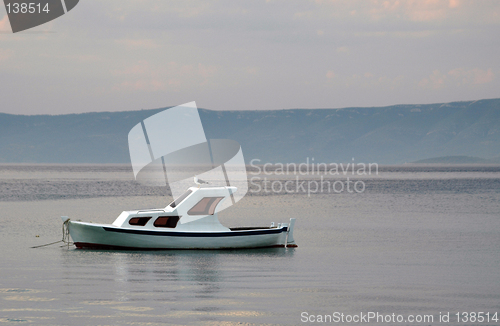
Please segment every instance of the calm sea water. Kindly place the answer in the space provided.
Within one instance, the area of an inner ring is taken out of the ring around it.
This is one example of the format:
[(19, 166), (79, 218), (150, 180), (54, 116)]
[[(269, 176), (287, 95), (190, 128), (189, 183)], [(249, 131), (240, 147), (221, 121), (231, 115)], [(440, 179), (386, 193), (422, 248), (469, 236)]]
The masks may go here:
[[(353, 316), (371, 312), (383, 315), (433, 315), (434, 322), (381, 322), (377, 324), (426, 325), (439, 323), (439, 316), (450, 312), (450, 325), (499, 325), (499, 322), (456, 322), (456, 312), (500, 312), (500, 167), (418, 167), (406, 166), (381, 168), (378, 175), (354, 177), (365, 182), (367, 188), (361, 193), (312, 193), (274, 194), (253, 191), (236, 205), (220, 214), (220, 221), (227, 226), (267, 225), (271, 222), (286, 222), (292, 217), (297, 219), (294, 236), (299, 247), (250, 250), (133, 252), (77, 250), (60, 244), (35, 249), (29, 248), (61, 239), (61, 214), (86, 221), (111, 223), (122, 210), (165, 206), (169, 201), (165, 189), (139, 186), (132, 179), (131, 171), (125, 166), (113, 166), (5, 165), (0, 167), (0, 322), (14, 324), (69, 325), (143, 325), (188, 324), (211, 325), (310, 324), (322, 316), (336, 313)], [(269, 179), (285, 181), (296, 176), (273, 175)], [(318, 180), (320, 175), (308, 175), (300, 178)]]

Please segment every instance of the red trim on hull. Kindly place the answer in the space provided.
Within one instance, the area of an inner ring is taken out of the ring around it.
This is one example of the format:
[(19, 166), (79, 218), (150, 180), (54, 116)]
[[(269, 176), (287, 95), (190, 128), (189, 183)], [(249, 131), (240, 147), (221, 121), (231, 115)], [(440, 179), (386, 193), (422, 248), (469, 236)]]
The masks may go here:
[[(136, 250), (134, 251), (141, 250), (191, 250), (189, 249), (196, 250), (213, 250), (236, 249), (247, 249), (268, 248), (273, 248), (284, 247), (284, 245), (276, 245), (261, 247), (253, 247), (231, 248), (142, 248), (134, 247), (116, 246), (110, 245), (89, 243), (79, 242), (74, 243), (77, 249), (83, 249), (106, 250)], [(295, 244), (288, 244), (286, 247), (291, 248), (299, 247)]]

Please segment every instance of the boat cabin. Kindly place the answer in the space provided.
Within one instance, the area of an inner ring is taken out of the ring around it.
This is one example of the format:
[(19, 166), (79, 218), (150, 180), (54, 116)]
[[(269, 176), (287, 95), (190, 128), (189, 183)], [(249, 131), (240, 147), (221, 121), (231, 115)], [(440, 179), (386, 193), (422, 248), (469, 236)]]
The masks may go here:
[(222, 225), (218, 220), (217, 213), (224, 207), (223, 203), (227, 200), (232, 201), (231, 195), (236, 192), (237, 187), (208, 187), (204, 188), (190, 187), (185, 193), (173, 201), (163, 209), (149, 209), (133, 211), (123, 211), (111, 225), (123, 228), (150, 230), (163, 230), (174, 229), (177, 231), (229, 231), (230, 229)]

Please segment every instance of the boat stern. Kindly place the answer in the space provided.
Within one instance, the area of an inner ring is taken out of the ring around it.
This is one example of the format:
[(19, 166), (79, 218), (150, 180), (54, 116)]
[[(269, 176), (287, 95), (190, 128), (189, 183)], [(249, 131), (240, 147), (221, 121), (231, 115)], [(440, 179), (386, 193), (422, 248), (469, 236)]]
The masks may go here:
[(283, 223), (277, 227), (281, 227), (285, 226), (287, 227), (287, 231), (282, 233), (280, 240), (277, 246), (281, 247), (282, 246), (286, 248), (289, 247), (298, 247), (298, 246), (295, 242), (293, 235), (293, 232), (296, 218), (291, 218), (289, 224), (285, 223)]

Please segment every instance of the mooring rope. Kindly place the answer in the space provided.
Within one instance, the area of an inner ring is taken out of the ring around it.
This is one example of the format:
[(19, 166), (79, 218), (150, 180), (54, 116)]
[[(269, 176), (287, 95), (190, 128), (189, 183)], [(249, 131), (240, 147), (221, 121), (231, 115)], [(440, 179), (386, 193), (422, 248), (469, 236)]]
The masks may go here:
[(68, 249), (71, 243), (70, 241), (69, 228), (70, 227), (68, 227), (70, 219), (68, 219), (62, 223), (62, 240), (42, 245), (34, 246), (30, 248), (38, 248), (47, 246), (55, 244), (62, 242), (68, 245)]

